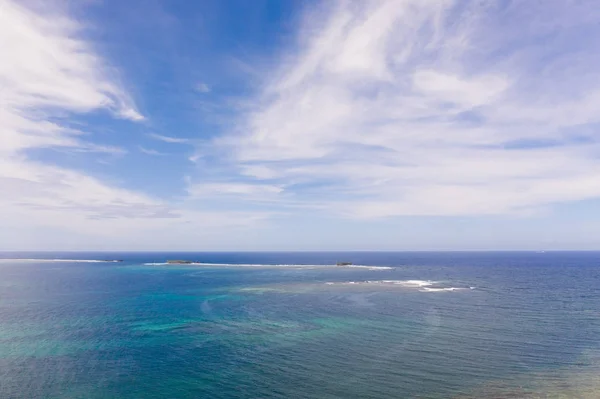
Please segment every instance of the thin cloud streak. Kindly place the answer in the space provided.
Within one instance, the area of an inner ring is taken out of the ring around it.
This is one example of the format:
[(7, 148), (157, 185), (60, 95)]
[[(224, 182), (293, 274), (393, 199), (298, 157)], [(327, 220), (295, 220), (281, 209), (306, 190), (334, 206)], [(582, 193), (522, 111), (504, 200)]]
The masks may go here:
[(195, 90), (200, 93), (207, 93), (211, 92), (211, 88), (205, 83), (200, 82), (195, 86)]
[(150, 149), (148, 149), (142, 146), (138, 146), (138, 150), (143, 153), (147, 155), (156, 156), (165, 156), (169, 154), (165, 153), (156, 150)]
[(188, 185), (187, 191), (189, 195), (188, 200), (213, 200), (222, 201), (234, 199), (235, 200), (241, 200), (247, 203), (254, 202), (277, 203), (283, 202), (285, 199), (283, 187), (277, 185), (261, 184), (249, 184), (236, 182), (218, 183), (204, 182), (206, 183), (193, 183)]
[(161, 141), (166, 143), (177, 144), (185, 144), (189, 143), (189, 139), (180, 138), (153, 133), (149, 133), (148, 136), (156, 140)]

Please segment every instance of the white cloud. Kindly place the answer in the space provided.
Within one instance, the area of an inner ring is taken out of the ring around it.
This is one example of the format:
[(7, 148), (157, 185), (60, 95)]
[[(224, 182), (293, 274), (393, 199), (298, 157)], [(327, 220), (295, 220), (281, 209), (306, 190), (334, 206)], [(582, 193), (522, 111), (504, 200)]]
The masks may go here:
[(242, 175), (249, 176), (258, 179), (272, 179), (278, 177), (277, 171), (265, 165), (243, 165), (241, 170)]
[(109, 187), (86, 175), (28, 159), (28, 150), (48, 148), (69, 148), (73, 151), (123, 153), (122, 149), (84, 141), (85, 133), (62, 125), (66, 113), (82, 113), (108, 108), (115, 116), (136, 121), (143, 119), (125, 92), (107, 78), (106, 67), (85, 43), (74, 38), (80, 28), (76, 22), (59, 15), (45, 18), (14, 2), (2, 1), (0, 17), (0, 45), (4, 54), (0, 65), (0, 79), (3, 83), (0, 93), (0, 152), (2, 159), (0, 170), (3, 185), (0, 196), (6, 219), (18, 213), (6, 211), (21, 206), (28, 210), (36, 208), (76, 209), (89, 216), (98, 216), (103, 203), (110, 209), (108, 213), (115, 214), (115, 204), (122, 204), (124, 210), (131, 204), (150, 203), (133, 193)]
[[(554, 2), (552, 14), (537, 2), (516, 2), (509, 7), (498, 1), (489, 3), (436, 0), (391, 0), (375, 2), (340, 2), (331, 15), (312, 13), (300, 33), (299, 48), (282, 56), (282, 66), (253, 101), (257, 105), (242, 117), (229, 136), (214, 141), (215, 150), (228, 155), (242, 176), (286, 185), (286, 193), (295, 194), (308, 206), (326, 201), (330, 209), (348, 216), (379, 217), (398, 215), (472, 215), (532, 212), (548, 204), (600, 198), (600, 149), (596, 123), (600, 122), (600, 72), (594, 67), (600, 60), (600, 40), (589, 36), (585, 42), (578, 41), (578, 35), (586, 34), (581, 26), (598, 24), (600, 16), (593, 2), (579, 2), (576, 12), (567, 2)], [(533, 15), (538, 31), (532, 31), (529, 25), (513, 22), (526, 20)], [(560, 37), (576, 41), (579, 51), (574, 52)]]
[(472, 108), (481, 105), (489, 104), (494, 98), (504, 92), (507, 88), (507, 81), (501, 77), (497, 76), (482, 76), (467, 80), (462, 79), (459, 77), (442, 73), (432, 70), (417, 70), (413, 76), (413, 80), (414, 88), (423, 95), (429, 97), (431, 100), (456, 105), (467, 108)]
[(3, 58), (0, 64), (0, 75), (3, 81), (2, 108), (15, 117), (33, 109), (45, 109), (49, 112), (58, 109), (76, 112), (86, 112), (101, 108), (109, 109), (116, 115), (125, 119), (142, 120), (143, 116), (134, 108), (132, 101), (123, 90), (108, 79), (105, 66), (84, 42), (74, 39), (81, 27), (74, 21), (59, 15), (44, 17), (40, 16), (16, 2), (3, 0), (0, 18), (0, 46), (3, 50)]
[(209, 87), (206, 83), (200, 82), (195, 86), (195, 90), (200, 93), (209, 93), (211, 90), (210, 85)]
[(168, 143), (177, 144), (184, 144), (189, 142), (190, 141), (186, 139), (169, 136), (156, 134), (155, 133), (151, 133), (147, 135), (156, 140)]
[[(103, 181), (80, 170), (72, 170), (39, 160), (31, 151), (51, 148), (63, 151), (123, 153), (122, 149), (86, 141), (87, 133), (70, 127), (71, 117), (91, 112), (104, 111), (115, 117), (137, 122), (144, 119), (128, 95), (114, 79), (114, 72), (93, 49), (91, 45), (80, 38), (82, 27), (67, 15), (46, 8), (44, 14), (39, 14), (17, 1), (0, 0), (0, 47), (2, 51), (0, 62), (0, 215), (3, 229), (22, 233), (6, 235), (2, 243), (2, 249), (40, 249), (55, 236), (76, 238), (84, 234), (88, 242), (78, 244), (97, 248), (92, 238), (100, 237), (107, 243), (121, 242), (124, 234), (135, 234), (141, 238), (147, 231), (152, 231), (158, 238), (160, 231), (179, 225), (185, 231), (188, 224), (220, 226), (245, 225), (260, 219), (261, 215), (253, 215), (222, 212), (200, 212), (189, 209), (178, 209), (173, 205), (133, 190), (120, 188), (118, 182)], [(163, 141), (181, 143), (186, 140), (154, 135)], [(61, 242), (60, 247), (47, 249), (73, 249), (69, 242)], [(34, 235), (37, 230), (47, 232), (42, 237)]]
[[(121, 244), (128, 250), (133, 240), (146, 248), (174, 248), (185, 241), (188, 250), (223, 233), (250, 227), (298, 206), (354, 218), (376, 218), (399, 215), (465, 215), (534, 213), (550, 204), (600, 198), (600, 145), (597, 132), (600, 104), (600, 40), (589, 31), (600, 21), (600, 10), (593, 1), (567, 2), (492, 2), (445, 0), (340, 1), (337, 7), (327, 4), (332, 14), (312, 13), (300, 31), (297, 48), (284, 50), (279, 68), (259, 74), (266, 84), (255, 97), (244, 99), (240, 117), (226, 125), (235, 127), (227, 135), (207, 142), (149, 133), (149, 137), (165, 143), (199, 145), (191, 160), (198, 163), (199, 175), (179, 199), (167, 201), (123, 187), (123, 181), (98, 178), (36, 159), (32, 150), (51, 149), (121, 154), (122, 149), (89, 141), (84, 128), (73, 128), (70, 117), (95, 112), (135, 122), (145, 119), (110, 67), (82, 37), (80, 24), (62, 13), (38, 14), (16, 1), (0, 0), (0, 188), (0, 215), (5, 231), (29, 231), (22, 239), (22, 248), (35, 248), (36, 231), (62, 232), (43, 235), (49, 239), (86, 237), (78, 246), (93, 246), (94, 237), (109, 245)], [(240, 211), (267, 205), (269, 212)], [(159, 151), (139, 146), (141, 152), (158, 156)], [(211, 88), (202, 82), (196, 89), (207, 93)], [(67, 242), (47, 249), (70, 249)], [(199, 203), (215, 207), (199, 211)], [(232, 242), (228, 234), (221, 242)]]
[(226, 198), (231, 196), (238, 197), (245, 200), (265, 200), (274, 199), (277, 195), (282, 193), (284, 190), (281, 186), (264, 184), (229, 183), (197, 183), (189, 185), (188, 192), (192, 198), (200, 199), (207, 198), (217, 198), (221, 197)]
[(168, 154), (152, 149), (149, 149), (142, 146), (138, 146), (139, 151), (147, 155), (156, 156), (163, 156)]

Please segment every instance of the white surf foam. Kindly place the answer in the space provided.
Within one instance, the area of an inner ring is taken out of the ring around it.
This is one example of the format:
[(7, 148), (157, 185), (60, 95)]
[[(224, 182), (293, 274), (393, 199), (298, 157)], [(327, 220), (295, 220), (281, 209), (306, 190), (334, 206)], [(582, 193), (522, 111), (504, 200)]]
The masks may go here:
[(115, 263), (120, 261), (114, 260), (104, 260), (82, 259), (7, 259), (3, 258), (5, 259), (0, 259), (0, 262), (22, 262), (27, 263), (36, 262), (59, 262), (63, 263), (67, 262), (76, 263)]
[(424, 287), (419, 290), (421, 292), (449, 292), (468, 289), (469, 288), (453, 287), (438, 288), (430, 287)]
[(335, 282), (326, 282), (325, 285), (368, 285), (386, 287), (395, 286), (399, 286), (399, 287), (416, 289), (421, 292), (450, 292), (464, 290), (473, 290), (477, 287), (440, 287), (439, 282), (428, 280), (367, 280), (365, 281), (357, 281)]
[(303, 267), (308, 268), (323, 267), (327, 267), (324, 265), (311, 265), (289, 264), (248, 264), (226, 263), (220, 263), (198, 262), (175, 263), (161, 262), (148, 262), (143, 265), (167, 265), (171, 266), (184, 265), (199, 266), (222, 267), (260, 267), (264, 268), (279, 267)]
[(190, 263), (193, 265), (209, 266), (222, 267), (260, 267), (264, 268), (275, 267), (305, 267), (309, 268), (318, 267), (323, 267), (323, 265), (312, 265), (290, 264), (248, 264), (226, 263), (217, 263), (200, 262), (196, 263)]
[(170, 264), (166, 262), (149, 262), (143, 264), (149, 266), (172, 265), (188, 265), (220, 267), (259, 267), (264, 268), (279, 267), (302, 268), (358, 268), (370, 270), (389, 270), (393, 268), (384, 266), (374, 266), (352, 265), (346, 266), (324, 265), (298, 264), (249, 264), (227, 263), (194, 262), (188, 263), (176, 263)]
[(324, 284), (331, 285), (352, 285), (356, 284), (371, 285), (395, 285), (412, 288), (428, 287), (436, 283), (435, 281), (421, 280), (369, 280), (365, 281), (358, 281), (336, 282), (328, 282)]
[(356, 268), (360, 268), (370, 270), (389, 270), (393, 269), (392, 267), (384, 266), (375, 266), (357, 265), (349, 265), (345, 266), (337, 266), (339, 267)]
[(430, 286), (436, 283), (435, 281), (425, 280), (383, 280), (384, 283), (407, 286), (408, 287), (425, 287)]

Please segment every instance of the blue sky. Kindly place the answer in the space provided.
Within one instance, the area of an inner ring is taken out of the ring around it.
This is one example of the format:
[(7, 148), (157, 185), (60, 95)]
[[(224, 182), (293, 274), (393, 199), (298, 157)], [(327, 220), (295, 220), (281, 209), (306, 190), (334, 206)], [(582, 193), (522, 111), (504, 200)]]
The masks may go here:
[(467, 1), (459, 0), (295, 1), (39, 1), (0, 0), (0, 83), (0, 250), (477, 250), (600, 249), (600, 10), (595, 1)]

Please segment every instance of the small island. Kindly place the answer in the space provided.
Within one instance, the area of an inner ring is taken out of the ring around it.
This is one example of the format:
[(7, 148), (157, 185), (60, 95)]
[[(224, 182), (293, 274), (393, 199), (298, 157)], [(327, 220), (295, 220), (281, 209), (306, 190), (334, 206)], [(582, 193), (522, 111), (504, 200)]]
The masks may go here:
[(336, 266), (350, 266), (354, 264), (351, 262), (338, 262), (337, 261)]
[(167, 260), (166, 264), (189, 264), (196, 263), (188, 260), (187, 260)]

